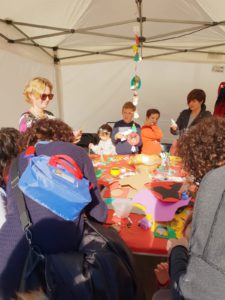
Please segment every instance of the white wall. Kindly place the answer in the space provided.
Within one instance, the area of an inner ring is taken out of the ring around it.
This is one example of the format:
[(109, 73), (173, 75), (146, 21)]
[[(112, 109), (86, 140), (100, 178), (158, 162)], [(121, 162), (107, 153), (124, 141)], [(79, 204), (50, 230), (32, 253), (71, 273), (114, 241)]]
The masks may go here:
[[(96, 132), (98, 127), (102, 124), (108, 121), (115, 121), (121, 119), (121, 108), (124, 102), (132, 99), (132, 92), (130, 89), (130, 82), (134, 74), (135, 64), (133, 61), (120, 61), (83, 65), (63, 66), (62, 70), (64, 103), (63, 107), (64, 113), (64, 120), (68, 123), (75, 129), (81, 128), (87, 132)], [(187, 107), (186, 102), (186, 97), (189, 91), (195, 88), (199, 88), (204, 89), (207, 95), (206, 106), (212, 112), (217, 96), (217, 92), (218, 86), (221, 81), (225, 81), (224, 73), (216, 73), (211, 71), (213, 65), (209, 64), (203, 64), (151, 61), (143, 61), (138, 63), (137, 70), (137, 74), (141, 77), (142, 85), (139, 91), (139, 100), (138, 109), (140, 116), (138, 123), (143, 124), (146, 110), (150, 108), (156, 108), (160, 110), (161, 116), (159, 123), (164, 133), (164, 142), (171, 142), (174, 138), (169, 132), (170, 118), (176, 119), (181, 111)]]
[[(8, 51), (0, 50), (0, 94), (0, 127), (9, 127), (7, 126), (18, 128), (18, 124), (19, 120), (21, 114), (28, 109), (29, 105), (25, 101), (23, 97), (23, 92), (25, 85), (28, 81), (34, 77), (39, 76), (47, 77), (50, 80), (55, 84), (55, 75), (54, 66), (51, 64), (42, 64), (16, 54), (13, 54)], [(58, 115), (57, 102), (53, 101), (49, 106), (49, 110)]]

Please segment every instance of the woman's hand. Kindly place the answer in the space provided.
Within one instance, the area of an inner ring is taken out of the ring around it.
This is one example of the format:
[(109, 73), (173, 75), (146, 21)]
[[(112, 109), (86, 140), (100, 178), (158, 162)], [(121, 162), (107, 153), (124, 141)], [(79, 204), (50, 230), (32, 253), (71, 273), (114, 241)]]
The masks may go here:
[(174, 131), (176, 131), (178, 127), (176, 123), (172, 118), (171, 120), (171, 124), (170, 128)]
[(79, 143), (81, 139), (82, 134), (82, 130), (76, 130), (78, 131), (73, 131), (74, 137), (74, 143)]
[(174, 131), (178, 130), (177, 129), (177, 125), (175, 124), (171, 125), (170, 128)]

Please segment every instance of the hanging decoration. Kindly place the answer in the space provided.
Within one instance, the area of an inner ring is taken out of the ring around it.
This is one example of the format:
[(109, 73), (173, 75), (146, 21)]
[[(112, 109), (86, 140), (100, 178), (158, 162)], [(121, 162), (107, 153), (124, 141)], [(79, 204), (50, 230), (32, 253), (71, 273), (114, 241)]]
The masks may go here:
[(132, 78), (130, 86), (131, 90), (134, 90), (136, 93), (137, 95), (137, 90), (140, 89), (141, 85), (141, 80), (139, 76), (137, 75), (136, 75)]
[(140, 139), (140, 137), (138, 133), (137, 134), (137, 129), (135, 124), (133, 123), (132, 127), (132, 131), (129, 135), (127, 139), (127, 142), (132, 146), (131, 149), (132, 153), (134, 153), (138, 151), (138, 148), (136, 147), (135, 146), (139, 143)]
[[(137, 108), (139, 98), (138, 93), (138, 91), (141, 87), (141, 80), (139, 76), (137, 74), (137, 63), (142, 60), (141, 56), (139, 52), (140, 45), (139, 32), (139, 28), (138, 26), (134, 26), (133, 30), (135, 35), (135, 43), (132, 47), (134, 55), (133, 59), (135, 62), (135, 70), (134, 74), (135, 74), (132, 78), (130, 84), (130, 88), (133, 92), (133, 103)], [(135, 119), (139, 118), (139, 115), (137, 109), (136, 110), (134, 116)]]

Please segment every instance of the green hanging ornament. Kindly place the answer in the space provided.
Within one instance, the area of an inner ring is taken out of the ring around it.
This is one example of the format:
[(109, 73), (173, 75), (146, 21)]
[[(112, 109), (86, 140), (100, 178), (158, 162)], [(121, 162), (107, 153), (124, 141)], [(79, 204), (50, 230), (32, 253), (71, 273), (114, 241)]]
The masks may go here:
[(139, 62), (140, 56), (139, 58), (139, 53), (136, 53), (134, 56), (133, 60), (137, 62), (138, 60)]
[(139, 76), (135, 75), (132, 79), (130, 84), (130, 88), (131, 90), (135, 90), (140, 89), (141, 85), (141, 80)]

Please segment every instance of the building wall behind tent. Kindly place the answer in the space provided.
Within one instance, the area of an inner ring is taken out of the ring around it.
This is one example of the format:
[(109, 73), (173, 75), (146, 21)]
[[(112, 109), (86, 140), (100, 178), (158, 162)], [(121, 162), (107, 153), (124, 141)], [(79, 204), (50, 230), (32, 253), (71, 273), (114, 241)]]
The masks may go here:
[[(11, 53), (5, 50), (0, 50), (0, 103), (1, 107), (0, 112), (0, 127), (4, 126), (10, 126), (18, 128), (18, 124), (19, 120), (21, 114), (28, 109), (29, 105), (24, 99), (23, 92), (25, 85), (28, 81), (34, 77), (39, 76), (43, 76), (49, 78), (55, 85), (55, 69), (53, 64), (45, 64), (39, 63), (19, 55)], [(58, 114), (57, 102), (53, 100), (48, 108), (56, 114)]]
[[(124, 102), (132, 99), (132, 92), (130, 89), (130, 83), (135, 71), (135, 62), (126, 60), (124, 61), (118, 61), (94, 64), (65, 66), (62, 69), (64, 100), (64, 119), (75, 129), (82, 128), (84, 132), (96, 132), (97, 128), (102, 124), (109, 121), (115, 121), (121, 119), (121, 108)], [(140, 117), (137, 121), (141, 124), (144, 122), (146, 110), (150, 108), (156, 108), (160, 110), (161, 114), (159, 125), (162, 129), (164, 133), (164, 137), (163, 141), (167, 143), (172, 141), (174, 137), (169, 133), (170, 119), (176, 119), (181, 111), (187, 108), (186, 97), (189, 91), (195, 88), (199, 88), (204, 89), (207, 95), (206, 103), (207, 109), (213, 112), (214, 104), (217, 97), (217, 91), (219, 83), (224, 80), (224, 73), (220, 73), (212, 72), (212, 64), (183, 63), (159, 61), (143, 61), (137, 64), (137, 74), (141, 77), (142, 85), (139, 91), (139, 99), (138, 110)]]

